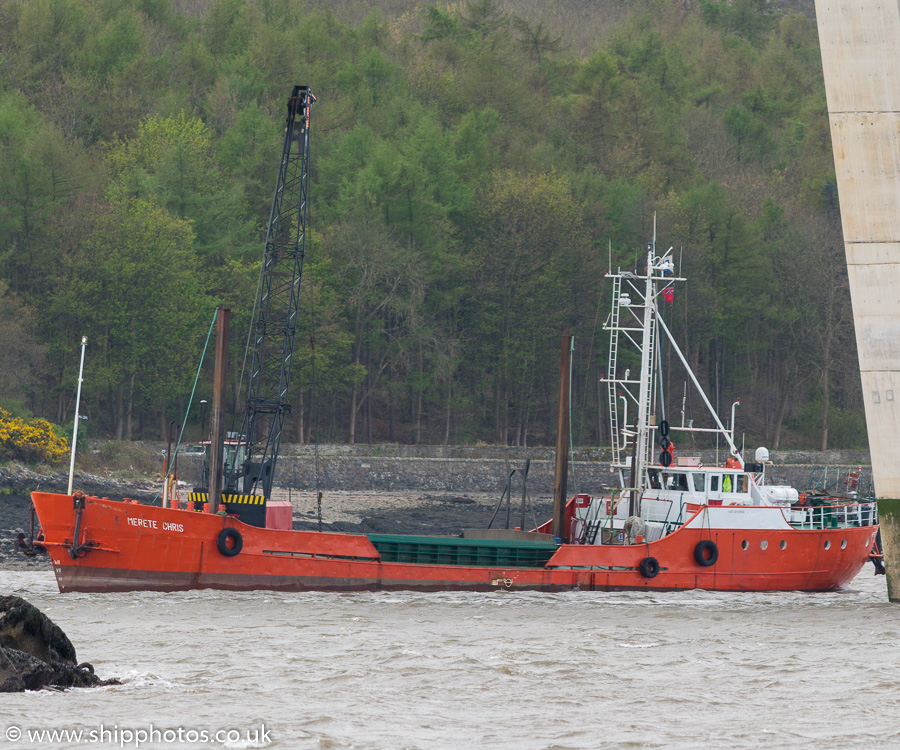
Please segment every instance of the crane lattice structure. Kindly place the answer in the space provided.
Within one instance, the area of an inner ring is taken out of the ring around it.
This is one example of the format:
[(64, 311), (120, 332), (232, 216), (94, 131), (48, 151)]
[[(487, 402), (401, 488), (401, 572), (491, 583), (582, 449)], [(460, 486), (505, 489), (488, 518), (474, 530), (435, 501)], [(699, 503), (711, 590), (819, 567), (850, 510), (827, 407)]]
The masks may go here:
[(293, 360), (294, 339), (299, 309), (299, 297), (307, 241), (310, 107), (316, 100), (308, 86), (294, 86), (288, 102), (285, 134), (281, 159), (268, 226), (256, 305), (251, 326), (253, 349), (249, 372), (248, 392), (240, 439), (246, 447), (246, 458), (242, 465), (236, 466), (226, 485), (237, 488), (238, 473), (242, 473), (244, 493), (270, 497), (275, 466), (280, 447), (284, 418), (291, 408), (287, 400)]

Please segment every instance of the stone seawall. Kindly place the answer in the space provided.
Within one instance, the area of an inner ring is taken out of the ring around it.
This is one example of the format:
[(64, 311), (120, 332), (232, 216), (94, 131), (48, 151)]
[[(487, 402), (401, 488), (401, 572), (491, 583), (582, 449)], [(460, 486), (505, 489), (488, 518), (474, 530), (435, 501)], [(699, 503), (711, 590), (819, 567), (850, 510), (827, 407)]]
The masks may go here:
[[(489, 446), (404, 446), (386, 445), (367, 446), (321, 445), (317, 457), (312, 446), (287, 446), (278, 462), (275, 481), (279, 487), (310, 491), (318, 485), (321, 490), (376, 491), (479, 492), (500, 493), (504, 490), (509, 472), (518, 469), (512, 480), (513, 496), (521, 494), (521, 474), (527, 459), (531, 460), (528, 477), (529, 493), (533, 496), (552, 496), (554, 463), (552, 449), (517, 449)], [(785, 451), (771, 453), (772, 464), (766, 472), (769, 484), (789, 484), (802, 490), (816, 485), (841, 491), (848, 472), (861, 467), (861, 489), (866, 490), (871, 480), (871, 471), (865, 451)], [(574, 469), (570, 467), (568, 485), (569, 493), (582, 492), (597, 494), (605, 488), (617, 485), (617, 477), (610, 470), (608, 449), (584, 449), (575, 452)], [(191, 483), (199, 480), (199, 459), (186, 455), (180, 458), (179, 478)], [(705, 466), (721, 463), (726, 454), (711, 451), (695, 451)]]

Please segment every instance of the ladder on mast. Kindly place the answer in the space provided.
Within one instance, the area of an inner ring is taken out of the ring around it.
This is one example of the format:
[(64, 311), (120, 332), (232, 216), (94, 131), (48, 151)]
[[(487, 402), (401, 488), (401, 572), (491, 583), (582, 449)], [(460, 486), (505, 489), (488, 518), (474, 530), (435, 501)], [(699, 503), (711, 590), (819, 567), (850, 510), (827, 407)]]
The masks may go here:
[(610, 431), (612, 446), (612, 463), (614, 467), (623, 465), (621, 455), (623, 448), (618, 416), (618, 398), (616, 377), (617, 367), (621, 281), (621, 277), (617, 275), (613, 277), (612, 308), (609, 320), (610, 339), (607, 376), (609, 407)]

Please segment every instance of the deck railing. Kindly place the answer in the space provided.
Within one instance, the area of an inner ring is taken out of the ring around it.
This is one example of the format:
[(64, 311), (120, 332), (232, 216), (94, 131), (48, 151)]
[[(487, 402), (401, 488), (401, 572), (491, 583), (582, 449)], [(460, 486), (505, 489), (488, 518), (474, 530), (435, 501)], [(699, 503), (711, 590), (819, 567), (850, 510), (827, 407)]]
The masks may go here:
[(871, 526), (878, 523), (877, 503), (873, 501), (857, 503), (833, 505), (812, 506), (804, 508), (793, 507), (786, 515), (790, 524), (796, 528), (811, 529), (820, 529)]

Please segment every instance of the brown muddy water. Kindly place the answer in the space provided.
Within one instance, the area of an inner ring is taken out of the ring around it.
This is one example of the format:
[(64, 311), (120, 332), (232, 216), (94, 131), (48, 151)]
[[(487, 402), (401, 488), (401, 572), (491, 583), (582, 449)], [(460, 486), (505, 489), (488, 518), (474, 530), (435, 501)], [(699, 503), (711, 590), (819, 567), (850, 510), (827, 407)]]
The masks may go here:
[[(826, 594), (681, 592), (675, 593), (329, 593), (215, 592), (100, 594), (59, 594), (49, 571), (2, 571), (3, 590), (26, 597), (56, 621), (102, 677), (121, 677), (121, 687), (7, 695), (0, 705), (0, 747), (285, 748), (827, 748), (900, 748), (900, 607), (887, 603), (884, 580), (868, 565), (846, 590)], [(22, 733), (18, 741), (8, 742), (10, 727)], [(68, 731), (66, 735), (39, 735), (44, 730)]]

